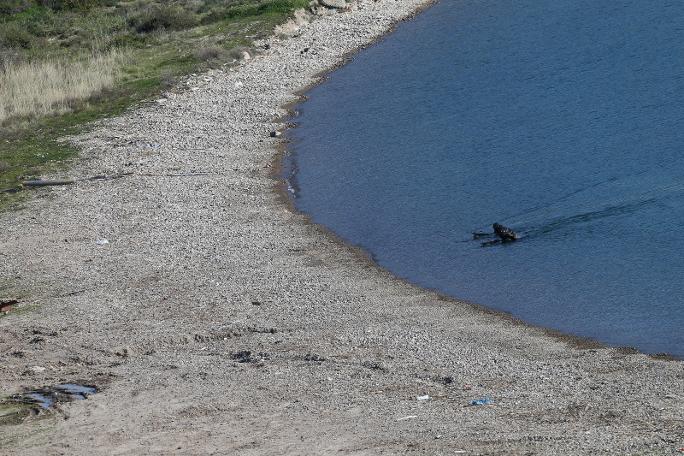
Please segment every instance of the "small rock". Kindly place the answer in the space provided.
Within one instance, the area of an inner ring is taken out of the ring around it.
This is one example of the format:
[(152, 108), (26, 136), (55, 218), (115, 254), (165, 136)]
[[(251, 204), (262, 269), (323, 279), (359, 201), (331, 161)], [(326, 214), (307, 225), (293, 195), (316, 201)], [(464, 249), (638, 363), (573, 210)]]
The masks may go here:
[(41, 373), (47, 370), (45, 369), (47, 368), (40, 366), (32, 366), (29, 370), (35, 373)]
[(131, 351), (127, 348), (129, 347), (121, 346), (123, 347), (119, 347), (114, 350), (114, 354), (122, 358), (126, 358), (130, 356)]
[(381, 363), (374, 361), (364, 361), (360, 364), (364, 367), (373, 370), (387, 371), (387, 370)]
[(343, 9), (347, 7), (346, 1), (342, 0), (319, 0), (319, 3), (324, 6), (328, 8), (335, 9)]
[(273, 138), (280, 137), (282, 133), (278, 131), (271, 131), (269, 136)]
[(451, 376), (445, 376), (441, 378), (441, 383), (443, 383), (445, 385), (450, 385), (454, 383), (454, 378)]
[(242, 59), (245, 60), (249, 60), (251, 59), (251, 55), (247, 51), (243, 51), (242, 54)]
[(306, 355), (305, 355), (304, 359), (305, 361), (314, 362), (322, 362), (326, 360), (325, 358), (317, 354), (314, 354), (310, 353)]
[(261, 352), (255, 354), (250, 351), (246, 350), (242, 350), (231, 354), (231, 359), (239, 363), (260, 363), (261, 361), (270, 359), (270, 354)]
[(231, 358), (239, 363), (245, 363), (254, 362), (251, 351), (244, 350), (242, 351), (236, 352), (231, 354)]

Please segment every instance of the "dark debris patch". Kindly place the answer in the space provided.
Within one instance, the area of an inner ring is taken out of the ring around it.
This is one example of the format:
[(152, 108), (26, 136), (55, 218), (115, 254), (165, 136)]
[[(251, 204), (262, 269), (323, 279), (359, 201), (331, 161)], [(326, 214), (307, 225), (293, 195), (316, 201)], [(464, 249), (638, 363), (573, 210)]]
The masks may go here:
[(251, 363), (255, 364), (263, 362), (262, 361), (270, 359), (270, 355), (264, 352), (254, 353), (248, 350), (242, 350), (231, 354), (231, 359), (239, 363)]
[(326, 358), (317, 354), (313, 353), (309, 353), (304, 356), (304, 361), (311, 362), (316, 362), (320, 363), (326, 361)]
[(446, 386), (448, 386), (454, 384), (455, 380), (453, 376), (442, 376), (437, 379), (438, 382)]
[(364, 367), (368, 369), (375, 370), (383, 371), (384, 372), (388, 371), (388, 370), (385, 366), (378, 362), (374, 361), (364, 361), (360, 364)]
[(252, 333), (269, 334), (275, 334), (279, 331), (275, 328), (271, 327), (261, 327), (251, 326), (247, 328), (247, 330)]
[(29, 416), (38, 414), (43, 411), (49, 410), (58, 404), (87, 399), (89, 396), (98, 392), (97, 387), (92, 385), (77, 383), (65, 383), (29, 390), (12, 396), (8, 399), (0, 403), (0, 424), (14, 424)]
[(37, 406), (43, 409), (48, 409), (56, 404), (70, 402), (76, 400), (84, 400), (91, 395), (96, 393), (97, 389), (95, 386), (72, 383), (67, 383), (28, 391), (11, 397), (13, 401)]

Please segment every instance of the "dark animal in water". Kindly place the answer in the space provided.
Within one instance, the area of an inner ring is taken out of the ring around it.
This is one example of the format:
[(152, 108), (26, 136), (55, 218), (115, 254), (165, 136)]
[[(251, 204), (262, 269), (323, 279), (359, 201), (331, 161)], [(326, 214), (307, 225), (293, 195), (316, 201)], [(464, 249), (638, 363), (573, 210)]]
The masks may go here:
[(511, 242), (517, 240), (518, 236), (513, 230), (498, 223), (493, 224), (494, 233), (500, 238), (502, 242)]
[(499, 239), (490, 240), (490, 241), (483, 242), (480, 244), (484, 247), (492, 246), (499, 244), (512, 242), (521, 238), (516, 232), (509, 228), (498, 223), (494, 223), (492, 226), (495, 233), (477, 232), (473, 232), (473, 239), (477, 240), (477, 239), (495, 236)]

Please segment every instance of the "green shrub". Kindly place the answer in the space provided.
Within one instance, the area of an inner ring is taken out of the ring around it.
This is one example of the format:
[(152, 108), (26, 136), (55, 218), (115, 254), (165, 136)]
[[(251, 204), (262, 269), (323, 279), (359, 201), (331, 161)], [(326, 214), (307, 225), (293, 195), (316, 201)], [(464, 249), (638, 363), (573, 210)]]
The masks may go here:
[(26, 49), (31, 47), (34, 37), (26, 29), (15, 23), (9, 23), (1, 25), (0, 30), (0, 46), (11, 48), (24, 48)]
[(138, 33), (149, 33), (160, 29), (179, 30), (189, 28), (197, 24), (197, 17), (191, 12), (186, 10), (178, 5), (161, 5), (153, 4), (146, 7), (140, 11), (129, 16), (129, 25), (135, 29)]
[(195, 50), (194, 53), (195, 58), (200, 61), (205, 61), (217, 60), (225, 55), (225, 50), (217, 46), (206, 46)]
[(227, 19), (233, 19), (251, 17), (272, 14), (286, 14), (299, 8), (304, 8), (309, 5), (309, 0), (264, 0), (266, 1), (246, 3), (228, 2), (224, 6), (211, 8), (204, 17), (202, 22), (206, 24)]
[(4, 16), (18, 13), (23, 11), (27, 9), (31, 6), (29, 0), (0, 0), (0, 20)]
[(63, 10), (80, 10), (89, 9), (98, 6), (112, 6), (116, 4), (117, 0), (44, 0), (37, 0), (39, 5), (56, 11)]

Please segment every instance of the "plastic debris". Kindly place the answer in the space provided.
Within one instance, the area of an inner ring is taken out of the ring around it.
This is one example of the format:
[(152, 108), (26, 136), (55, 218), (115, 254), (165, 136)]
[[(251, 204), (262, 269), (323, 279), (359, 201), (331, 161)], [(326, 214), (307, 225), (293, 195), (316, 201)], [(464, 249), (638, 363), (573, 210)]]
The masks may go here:
[(96, 387), (89, 385), (85, 385), (70, 383), (65, 384), (61, 384), (51, 387), (45, 387), (35, 390), (28, 391), (22, 394), (12, 396), (11, 401), (26, 404), (42, 409), (48, 409), (56, 404), (85, 399), (89, 396), (97, 392)]
[(109, 244), (109, 241), (106, 239), (99, 239), (95, 241), (98, 246), (103, 246)]
[(488, 397), (483, 397), (483, 398), (472, 400), (470, 404), (472, 406), (479, 406), (490, 405), (494, 402)]
[(424, 401), (429, 400), (432, 398), (428, 395), (423, 395), (421, 396), (417, 396), (417, 400), (420, 401)]
[(417, 418), (419, 416), (415, 415), (411, 415), (403, 417), (397, 419), (396, 421), (403, 421)]

